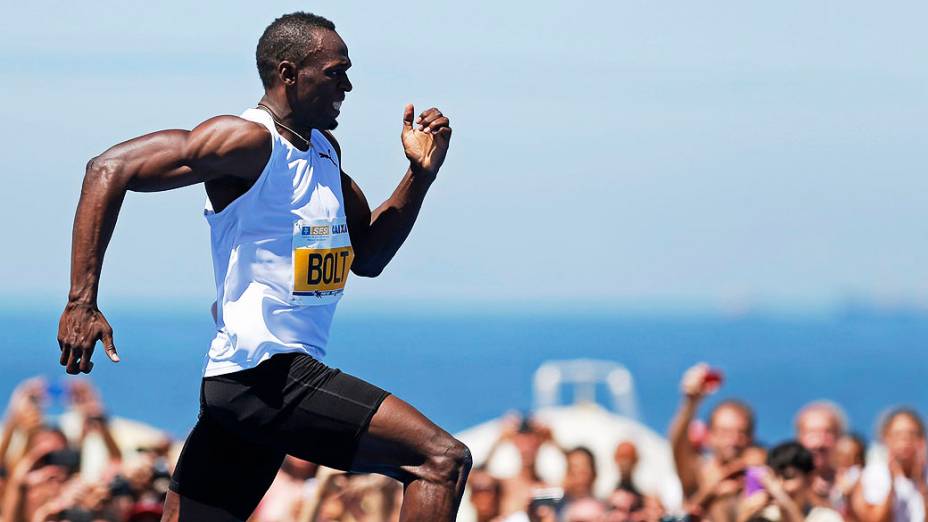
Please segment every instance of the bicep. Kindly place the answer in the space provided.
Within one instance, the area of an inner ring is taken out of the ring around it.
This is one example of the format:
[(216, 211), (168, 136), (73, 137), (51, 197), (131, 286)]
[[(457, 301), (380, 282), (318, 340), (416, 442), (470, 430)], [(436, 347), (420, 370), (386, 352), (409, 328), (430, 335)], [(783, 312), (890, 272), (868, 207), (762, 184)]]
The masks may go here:
[(256, 124), (229, 115), (208, 120), (191, 131), (181, 130), (166, 130), (153, 133), (116, 145), (93, 160), (92, 163), (106, 165), (106, 170), (118, 173), (125, 178), (127, 188), (134, 191), (163, 191), (190, 185), (225, 176), (244, 178), (257, 178), (269, 158), (271, 146), (268, 131)]
[[(355, 257), (351, 270), (358, 275), (370, 275), (369, 271), (365, 269), (368, 263), (372, 258), (371, 245), (369, 240), (372, 217), (370, 206), (359, 185), (346, 173), (340, 167), (340, 178), (346, 217), (350, 238)], [(331, 132), (326, 130), (322, 132), (334, 149), (339, 159), (339, 167), (342, 162), (342, 152), (339, 144)]]
[(356, 255), (360, 254), (363, 256), (371, 221), (371, 210), (366, 198), (358, 185), (346, 173), (342, 172), (341, 177), (344, 204), (349, 233)]

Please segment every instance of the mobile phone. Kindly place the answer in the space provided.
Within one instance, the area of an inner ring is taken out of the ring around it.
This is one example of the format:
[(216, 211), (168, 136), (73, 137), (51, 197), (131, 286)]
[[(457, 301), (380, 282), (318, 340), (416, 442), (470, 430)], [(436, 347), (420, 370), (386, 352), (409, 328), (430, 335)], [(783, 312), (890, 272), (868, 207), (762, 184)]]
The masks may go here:
[(69, 521), (70, 522), (92, 522), (95, 518), (92, 512), (84, 508), (73, 507), (65, 510), (60, 513), (60, 519)]
[(704, 392), (709, 393), (713, 392), (720, 388), (724, 380), (724, 374), (719, 368), (709, 368), (704, 375), (702, 386)]
[(764, 489), (761, 479), (766, 470), (762, 467), (756, 466), (751, 466), (746, 469), (745, 475), (744, 492), (745, 496), (749, 496)]
[(67, 388), (61, 381), (56, 379), (57, 380), (50, 380), (46, 388), (46, 391), (51, 402), (57, 404), (65, 404), (69, 398)]
[(53, 451), (47, 454), (43, 460), (42, 464), (49, 466), (60, 466), (66, 468), (70, 474), (79, 470), (80, 466), (80, 454), (77, 450), (66, 448), (65, 449)]

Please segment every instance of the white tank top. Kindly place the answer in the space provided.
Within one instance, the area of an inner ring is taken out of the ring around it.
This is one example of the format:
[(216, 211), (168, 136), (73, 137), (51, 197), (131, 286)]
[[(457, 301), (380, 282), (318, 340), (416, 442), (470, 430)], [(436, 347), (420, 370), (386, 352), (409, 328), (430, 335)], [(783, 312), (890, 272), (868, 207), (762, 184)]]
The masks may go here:
[(253, 186), (218, 213), (214, 212), (208, 198), (204, 214), (210, 226), (212, 255), (217, 294), (216, 334), (210, 346), (204, 372), (205, 377), (230, 373), (254, 367), (277, 353), (302, 352), (319, 359), (324, 356), (334, 311), (342, 295), (353, 257), (346, 221), (338, 158), (332, 146), (320, 131), (312, 130), (311, 147), (305, 152), (296, 148), (278, 133), (269, 114), (259, 109), (248, 109), (240, 117), (263, 125), (271, 132), (272, 150), (267, 164)]

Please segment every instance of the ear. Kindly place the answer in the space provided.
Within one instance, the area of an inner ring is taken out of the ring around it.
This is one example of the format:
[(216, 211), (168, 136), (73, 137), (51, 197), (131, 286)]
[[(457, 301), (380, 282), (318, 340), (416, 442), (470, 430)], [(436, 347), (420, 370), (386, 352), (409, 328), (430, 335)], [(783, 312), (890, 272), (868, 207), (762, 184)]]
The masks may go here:
[(282, 85), (286, 87), (295, 85), (297, 77), (297, 65), (290, 61), (286, 60), (279, 63), (277, 70), (278, 74), (278, 78)]

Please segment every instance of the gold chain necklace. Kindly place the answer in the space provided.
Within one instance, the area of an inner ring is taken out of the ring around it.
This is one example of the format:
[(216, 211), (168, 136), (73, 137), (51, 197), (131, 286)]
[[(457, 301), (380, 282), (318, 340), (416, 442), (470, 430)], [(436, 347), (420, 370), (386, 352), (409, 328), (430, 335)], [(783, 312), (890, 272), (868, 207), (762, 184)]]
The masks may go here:
[(309, 146), (311, 147), (312, 145), (310, 141), (294, 130), (285, 125), (279, 121), (273, 111), (267, 106), (261, 103), (259, 103), (256, 108), (262, 109), (268, 113), (276, 125), (277, 125), (288, 131), (297, 137)]

